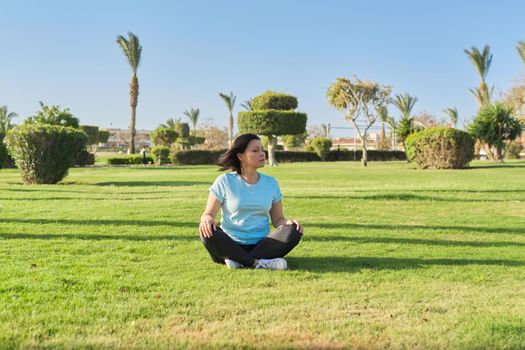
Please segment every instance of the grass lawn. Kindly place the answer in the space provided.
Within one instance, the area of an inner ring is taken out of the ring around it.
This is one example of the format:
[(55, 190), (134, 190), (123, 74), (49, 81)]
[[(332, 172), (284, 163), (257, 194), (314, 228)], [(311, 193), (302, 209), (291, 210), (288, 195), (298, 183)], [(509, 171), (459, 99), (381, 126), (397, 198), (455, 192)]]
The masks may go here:
[(229, 270), (212, 262), (198, 239), (198, 222), (207, 198), (207, 189), (219, 173), (211, 166), (165, 168), (151, 167), (73, 169), (60, 185), (22, 186), (17, 170), (0, 170), (0, 349), (23, 348), (165, 349), (170, 348), (371, 348), (444, 349), (525, 348), (525, 161), (510, 161), (501, 165), (475, 161), (473, 169), (454, 171), (419, 171), (404, 163), (371, 163), (367, 169), (356, 163), (296, 163), (261, 169), (280, 181), (286, 217), (299, 219), (305, 226), (305, 238), (288, 257), (289, 271)]

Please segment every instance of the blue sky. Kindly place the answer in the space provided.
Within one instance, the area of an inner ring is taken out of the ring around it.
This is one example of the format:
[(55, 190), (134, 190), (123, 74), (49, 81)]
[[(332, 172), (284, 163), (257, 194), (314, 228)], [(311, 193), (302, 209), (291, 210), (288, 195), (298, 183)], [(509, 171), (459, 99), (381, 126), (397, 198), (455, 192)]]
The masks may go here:
[[(129, 106), (128, 87), (131, 71), (120, 49), (115, 42), (116, 36), (131, 31), (139, 36), (143, 49), (142, 61), (138, 71), (140, 90), (136, 127), (151, 129), (167, 119), (182, 117), (184, 110), (194, 107), (201, 109), (201, 119), (212, 118), (217, 125), (227, 125), (228, 112), (217, 93), (233, 91), (237, 96), (236, 112), (240, 110), (240, 103), (268, 89), (289, 93), (298, 97), (300, 110), (308, 114), (308, 124), (330, 123), (341, 126), (350, 126), (340, 113), (329, 107), (325, 96), (328, 86), (340, 76), (373, 80), (393, 86), (393, 94), (407, 92), (419, 98), (413, 112), (428, 112), (443, 118), (442, 108), (457, 106), (461, 118), (468, 119), (476, 112), (476, 102), (467, 89), (479, 85), (479, 77), (462, 49), (490, 44), (494, 57), (487, 79), (495, 88), (496, 98), (525, 74), (525, 67), (516, 52), (517, 41), (525, 40), (525, 1), (419, 1), (253, 0), (119, 1), (0, 0), (0, 38), (3, 47), (0, 56), (0, 103), (20, 115), (18, 122), (38, 110), (38, 101), (70, 108), (83, 124), (127, 128), (129, 124)], [(350, 131), (339, 130), (334, 136), (343, 136)], [(392, 115), (398, 115), (394, 108), (390, 108)]]

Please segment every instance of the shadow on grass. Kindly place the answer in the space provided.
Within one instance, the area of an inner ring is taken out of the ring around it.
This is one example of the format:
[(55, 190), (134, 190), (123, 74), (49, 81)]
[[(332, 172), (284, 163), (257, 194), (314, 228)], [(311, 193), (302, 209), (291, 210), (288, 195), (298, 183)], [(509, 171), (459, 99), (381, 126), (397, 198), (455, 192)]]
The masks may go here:
[(144, 220), (119, 220), (111, 219), (107, 220), (103, 219), (84, 220), (66, 219), (34, 219), (12, 218), (5, 218), (0, 221), (4, 223), (39, 224), (81, 225), (86, 226), (100, 226), (104, 225), (125, 226), (167, 226), (174, 227), (193, 228), (198, 232), (199, 222), (187, 222), (165, 221), (156, 220), (152, 221)]
[(525, 229), (521, 227), (517, 228), (503, 227), (484, 227), (462, 226), (435, 226), (413, 225), (392, 225), (370, 224), (340, 223), (313, 223), (304, 225), (308, 228), (335, 229), (340, 229), (353, 230), (357, 229), (361, 230), (372, 229), (395, 231), (425, 230), (445, 232), (448, 231), (461, 231), (469, 233), (502, 233), (525, 234)]
[(515, 164), (511, 164), (506, 163), (502, 164), (496, 164), (486, 165), (482, 165), (472, 166), (468, 168), (470, 169), (482, 169), (501, 168), (525, 168), (525, 164), (521, 163)]
[(127, 196), (123, 196), (119, 195), (113, 197), (107, 196), (100, 192), (97, 197), (35, 197), (37, 198), (29, 197), (11, 197), (1, 198), (0, 196), (0, 201), (52, 201), (73, 200), (81, 203), (85, 201), (110, 201), (114, 202), (118, 201), (155, 200), (172, 200), (173, 196), (166, 192), (164, 196), (136, 196), (136, 194), (127, 194)]
[(121, 182), (117, 181), (111, 182), (98, 182), (93, 185), (100, 186), (162, 186), (177, 187), (184, 186), (205, 185), (210, 185), (209, 182), (185, 181), (125, 181)]
[(472, 241), (439, 240), (404, 238), (380, 237), (361, 237), (325, 235), (319, 236), (311, 236), (307, 235), (302, 239), (305, 241), (323, 242), (338, 241), (344, 241), (365, 244), (371, 243), (388, 244), (407, 244), (430, 245), (451, 247), (455, 246), (462, 247), (512, 247), (525, 246), (525, 243), (518, 242), (504, 241), (486, 242)]
[(355, 272), (363, 269), (382, 270), (394, 270), (417, 269), (429, 266), (469, 266), (473, 265), (492, 266), (518, 267), (525, 266), (525, 262), (511, 260), (499, 259), (431, 259), (405, 258), (389, 258), (367, 257), (344, 257), (326, 256), (324, 257), (287, 257), (288, 264), (289, 268), (297, 271), (322, 272), (328, 273), (333, 272)]
[(505, 202), (514, 201), (517, 199), (501, 199), (489, 198), (483, 199), (461, 198), (453, 198), (429, 196), (418, 195), (407, 193), (396, 193), (394, 194), (383, 194), (359, 196), (348, 194), (350, 195), (324, 195), (320, 196), (300, 195), (299, 196), (295, 195), (287, 196), (287, 198), (300, 199), (313, 199), (317, 200), (322, 199), (347, 199), (370, 200), (386, 200), (409, 201), (425, 201), (430, 202), (434, 201), (439, 202)]
[(116, 240), (139, 241), (169, 241), (173, 240), (182, 241), (199, 241), (198, 235), (193, 236), (161, 235), (144, 236), (126, 235), (117, 235), (119, 234), (112, 235), (90, 234), (70, 234), (64, 233), (42, 234), (14, 233), (0, 233), (0, 239), (7, 239), (11, 240), (18, 239), (45, 240), (59, 240), (63, 239), (82, 240)]

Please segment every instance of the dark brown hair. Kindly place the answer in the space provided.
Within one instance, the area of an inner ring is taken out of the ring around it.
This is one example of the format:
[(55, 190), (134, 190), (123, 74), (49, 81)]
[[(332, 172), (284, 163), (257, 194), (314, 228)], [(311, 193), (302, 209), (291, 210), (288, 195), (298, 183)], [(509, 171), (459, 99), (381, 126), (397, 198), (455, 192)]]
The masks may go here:
[(247, 133), (239, 136), (235, 139), (231, 148), (220, 157), (218, 164), (221, 168), (218, 171), (222, 171), (230, 169), (241, 175), (241, 164), (239, 159), (237, 155), (240, 153), (244, 153), (250, 141), (255, 140), (261, 140), (258, 136), (254, 134)]

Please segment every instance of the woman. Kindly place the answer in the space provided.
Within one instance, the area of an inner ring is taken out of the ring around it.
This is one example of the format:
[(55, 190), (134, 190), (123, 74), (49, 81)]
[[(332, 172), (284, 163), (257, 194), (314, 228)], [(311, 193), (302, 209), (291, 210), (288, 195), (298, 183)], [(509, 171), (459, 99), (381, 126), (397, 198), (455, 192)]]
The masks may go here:
[[(275, 178), (257, 172), (265, 163), (265, 155), (260, 138), (253, 134), (243, 134), (236, 138), (231, 148), (219, 160), (220, 170), (232, 169), (232, 173), (220, 175), (211, 186), (207, 204), (199, 225), (200, 237), (214, 262), (223, 264), (232, 269), (246, 267), (281, 270), (287, 269), (287, 262), (283, 257), (291, 251), (299, 242), (303, 233), (303, 228), (297, 220), (287, 220), (283, 214), (281, 191)], [(221, 226), (218, 227), (215, 218), (220, 208), (222, 212)], [(269, 235), (269, 216), (276, 229)]]

